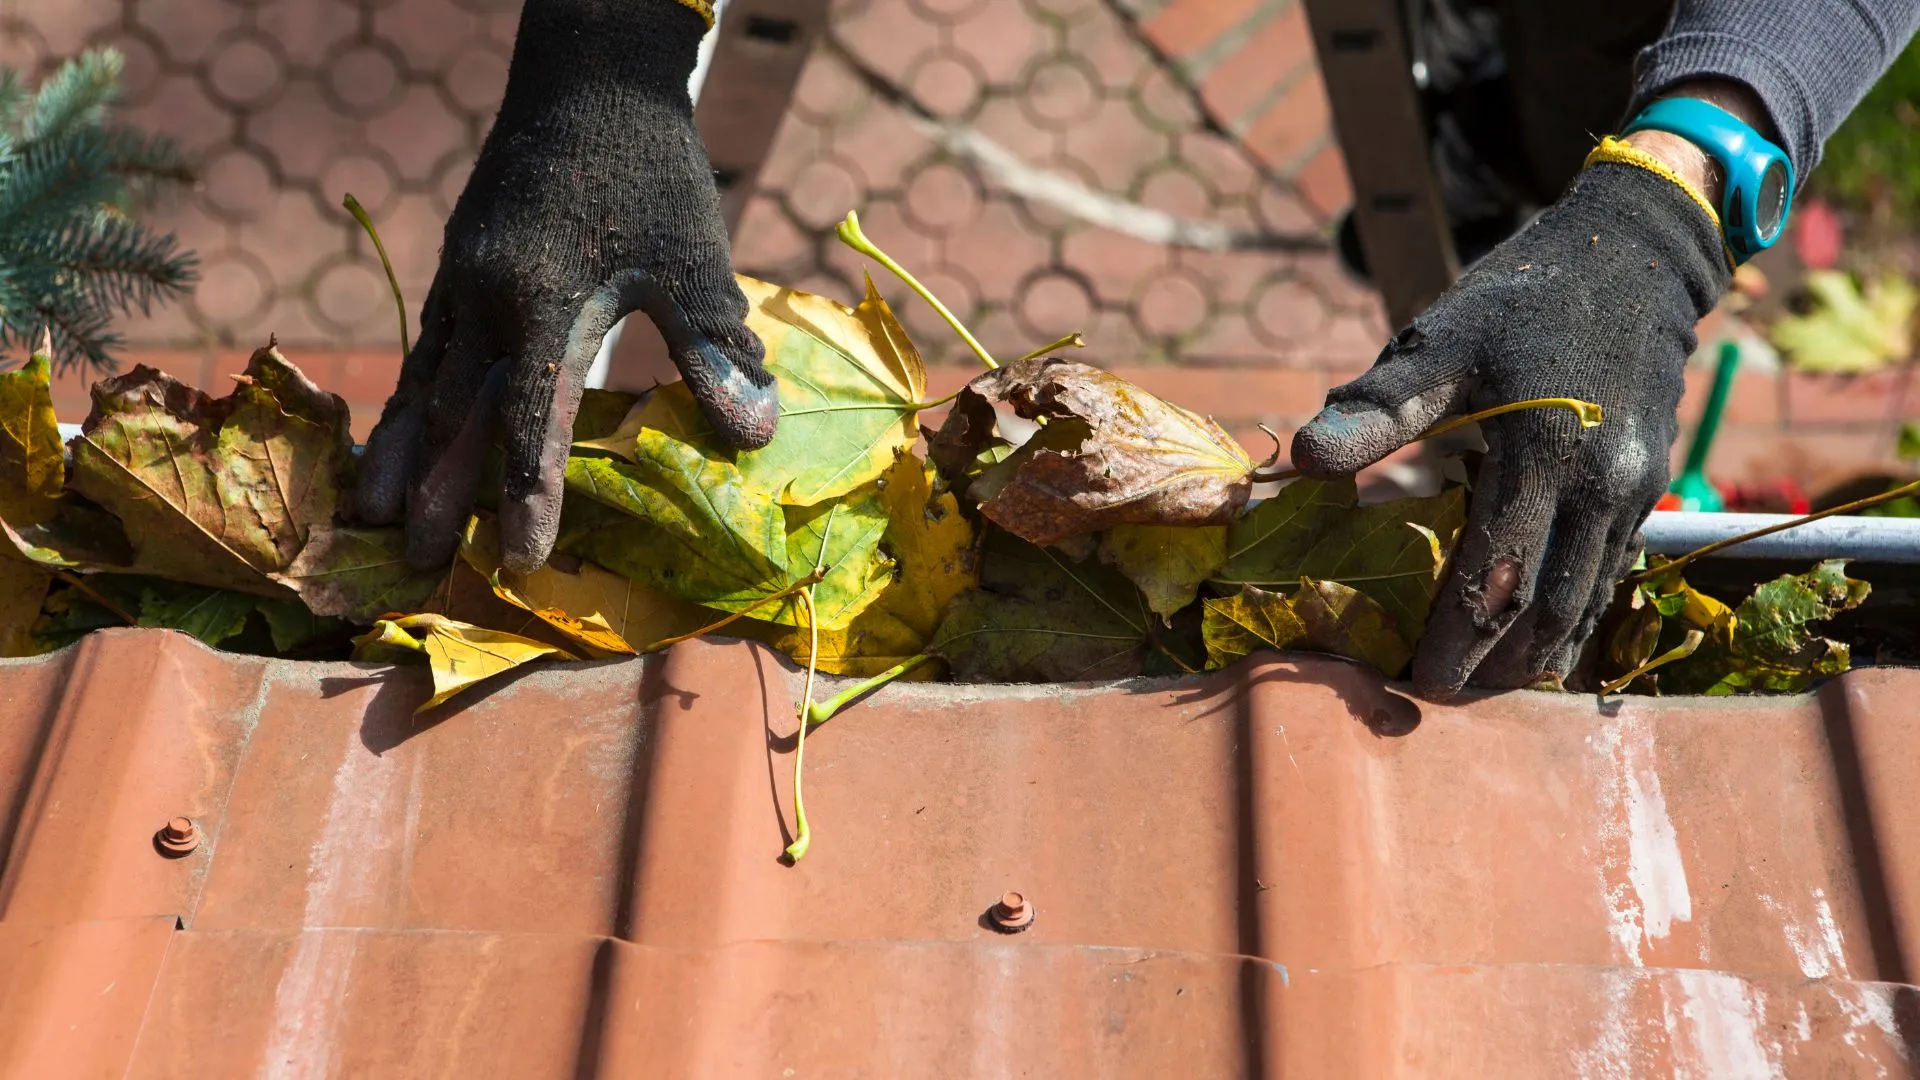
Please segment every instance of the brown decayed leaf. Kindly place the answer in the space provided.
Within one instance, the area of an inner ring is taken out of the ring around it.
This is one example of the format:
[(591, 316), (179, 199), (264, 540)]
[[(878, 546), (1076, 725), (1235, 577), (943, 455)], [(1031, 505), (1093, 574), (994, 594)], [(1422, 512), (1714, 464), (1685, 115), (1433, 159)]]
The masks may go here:
[(1017, 361), (976, 378), (963, 392), (933, 443), (932, 455), (952, 480), (959, 480), (950, 463), (973, 461), (988, 442), (982, 412), (985, 402), (1007, 401), (1020, 416), (1052, 424), (1084, 423), (1085, 435), (1072, 441), (1042, 438), (1040, 448), (1025, 447), (999, 469), (1017, 463), (1005, 483), (979, 506), (984, 515), (1009, 532), (1042, 546), (1120, 524), (1213, 525), (1229, 522), (1250, 495), (1252, 461), (1225, 431), (1209, 420), (1160, 399), (1121, 378), (1088, 365), (1052, 357)]
[(289, 566), (305, 545), (312, 530), (331, 524), (339, 494), (339, 479), (350, 463), (345, 405), (317, 389), (272, 348), (257, 350), (231, 395), (218, 401), (146, 366), (95, 385), (93, 409), (73, 445), (72, 487), (119, 516), (134, 547), (139, 570), (170, 579), (273, 596), (285, 595), (268, 576)]

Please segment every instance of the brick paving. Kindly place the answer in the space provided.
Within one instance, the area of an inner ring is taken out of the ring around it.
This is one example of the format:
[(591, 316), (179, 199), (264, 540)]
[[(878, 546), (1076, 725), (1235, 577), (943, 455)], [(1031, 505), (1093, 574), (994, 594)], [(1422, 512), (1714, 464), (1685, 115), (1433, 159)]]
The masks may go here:
[[(1013, 354), (1077, 329), (1088, 333), (1088, 358), (1216, 418), (1264, 455), (1259, 422), (1288, 429), (1316, 410), (1327, 388), (1364, 369), (1388, 333), (1377, 299), (1339, 270), (1324, 237), (1351, 198), (1299, 0), (836, 0), (830, 44), (810, 60), (758, 192), (735, 235), (742, 270), (848, 299), (856, 294), (862, 261), (830, 238), (845, 210), (858, 207), (867, 231), (925, 278), (995, 351)], [(0, 0), (0, 62), (40, 73), (83, 45), (114, 45), (128, 55), (127, 121), (177, 137), (202, 163), (203, 182), (156, 217), (203, 257), (203, 281), (192, 301), (126, 324), (130, 362), (152, 363), (217, 391), (269, 332), (323, 384), (348, 397), (364, 435), (397, 370), (392, 307), (376, 261), (339, 199), (351, 190), (372, 212), (415, 309), (434, 271), (442, 222), (466, 175), (502, 88), (518, 6), (514, 0), (276, 0)], [(1881, 416), (1920, 413), (1920, 391), (1881, 377), (1850, 381), (1746, 372), (1736, 388), (1715, 470), (1743, 482), (1797, 471), (1809, 486), (1884, 459), (1892, 444)], [(1218, 250), (1141, 238), (1089, 222), (1087, 202), (1226, 233), (1260, 250)], [(923, 305), (883, 281), (935, 368), (935, 385), (958, 385), (968, 358)], [(1017, 172), (944, 144), (914, 110), (991, 141)], [(1035, 182), (1080, 189), (1066, 207), (1013, 190)], [(80, 419), (85, 387), (69, 376), (58, 393), (63, 418)], [(1704, 385), (1690, 380), (1689, 421)]]

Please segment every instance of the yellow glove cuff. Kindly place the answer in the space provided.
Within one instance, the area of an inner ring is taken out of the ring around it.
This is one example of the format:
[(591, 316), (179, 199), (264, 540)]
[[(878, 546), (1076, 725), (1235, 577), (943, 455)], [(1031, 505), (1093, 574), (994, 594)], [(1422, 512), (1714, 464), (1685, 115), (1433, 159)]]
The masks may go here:
[(711, 30), (715, 22), (715, 15), (713, 6), (710, 0), (677, 0), (677, 2), (699, 14), (705, 22), (707, 29)]
[(1717, 232), (1721, 232), (1723, 239), (1723, 252), (1732, 266), (1737, 264), (1730, 247), (1725, 244), (1720, 215), (1701, 191), (1682, 177), (1663, 161), (1618, 138), (1607, 136), (1589, 154), (1582, 167), (1590, 167), (1596, 163), (1605, 162), (1629, 165), (1649, 171), (1675, 184), (1695, 202), (1709, 218)]

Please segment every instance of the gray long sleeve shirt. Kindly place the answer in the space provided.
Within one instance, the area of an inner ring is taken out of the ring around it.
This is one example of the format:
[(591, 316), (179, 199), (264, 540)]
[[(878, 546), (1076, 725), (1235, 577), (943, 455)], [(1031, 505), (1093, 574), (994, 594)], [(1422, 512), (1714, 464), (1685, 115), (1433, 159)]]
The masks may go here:
[(1671, 23), (1661, 38), (1640, 53), (1635, 66), (1635, 87), (1631, 115), (1673, 85), (1704, 77), (1725, 77), (1745, 84), (1759, 94), (1803, 182), (1819, 160), (1823, 144), (1892, 63), (1920, 27), (1920, 0), (1678, 0)]

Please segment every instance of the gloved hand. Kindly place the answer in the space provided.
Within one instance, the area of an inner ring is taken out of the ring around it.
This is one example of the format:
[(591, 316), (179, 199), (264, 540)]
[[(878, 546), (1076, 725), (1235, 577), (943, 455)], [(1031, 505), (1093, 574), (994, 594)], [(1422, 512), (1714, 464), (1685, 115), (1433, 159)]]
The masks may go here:
[(706, 415), (723, 438), (742, 448), (762, 446), (773, 437), (778, 402), (761, 343), (743, 323), (748, 304), (732, 278), (729, 245), (710, 166), (693, 122), (687, 85), (710, 14), (703, 0), (531, 0), (523, 10), (503, 105), (446, 228), (442, 262), (423, 306), (420, 333), (366, 450), (357, 511), (372, 524), (407, 519), (409, 561), (427, 568), (447, 561), (475, 498), (488, 450), (498, 435), (505, 451), (500, 526), (503, 563), (522, 573), (543, 565), (557, 533), (568, 447), (587, 372), (610, 326), (636, 308), (651, 317)]
[(1573, 413), (1560, 409), (1527, 410), (1491, 419), (1482, 425), (1489, 448), (1473, 488), (1469, 519), (1413, 663), (1414, 688), (1424, 697), (1444, 701), (1469, 681), (1491, 687), (1524, 687), (1546, 674), (1566, 676), (1640, 546), (1639, 528), (1667, 486), (1685, 361), (1697, 346), (1694, 325), (1718, 300), (1731, 279), (1719, 229), (1685, 188), (1653, 172), (1631, 164), (1598, 162), (1586, 169), (1557, 204), (1493, 251), (1393, 340), (1367, 374), (1329, 393), (1326, 407), (1293, 439), (1293, 463), (1311, 477), (1349, 474), (1395, 451), (1448, 415), (1541, 397), (1573, 397), (1602, 404), (1603, 424), (1583, 431)]

